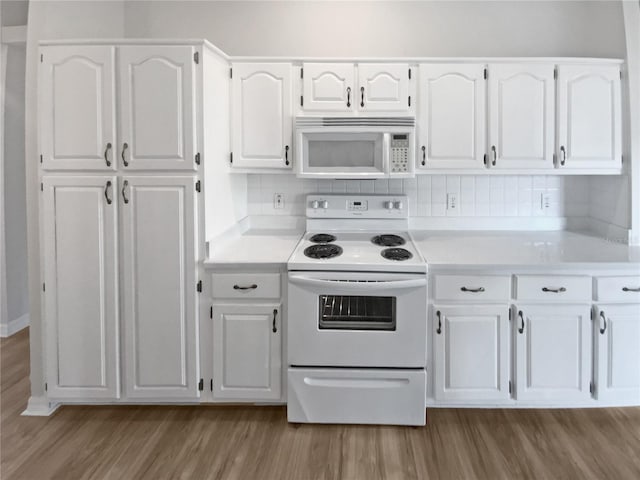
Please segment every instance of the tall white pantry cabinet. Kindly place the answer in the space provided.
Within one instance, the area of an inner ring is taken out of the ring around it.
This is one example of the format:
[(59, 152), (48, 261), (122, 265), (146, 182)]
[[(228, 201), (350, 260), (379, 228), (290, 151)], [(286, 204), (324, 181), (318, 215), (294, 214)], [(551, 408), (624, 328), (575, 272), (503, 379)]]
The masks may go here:
[(204, 239), (201, 226), (203, 168), (202, 83), (204, 57), (213, 58), (205, 44), (136, 44), (47, 45), (40, 48), (39, 92), (43, 303), (46, 390), (49, 398), (56, 400), (177, 399), (197, 401), (199, 397), (198, 270)]

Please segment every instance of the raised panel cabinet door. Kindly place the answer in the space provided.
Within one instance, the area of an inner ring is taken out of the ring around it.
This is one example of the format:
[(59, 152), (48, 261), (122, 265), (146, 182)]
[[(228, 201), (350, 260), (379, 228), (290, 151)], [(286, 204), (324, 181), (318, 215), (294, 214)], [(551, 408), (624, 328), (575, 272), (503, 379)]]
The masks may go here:
[(282, 324), (281, 304), (270, 304), (268, 305), (216, 305), (213, 309), (213, 360), (214, 364), (213, 393), (214, 399), (222, 399), (238, 401), (277, 400), (281, 398), (282, 357), (281, 346)]
[(419, 92), (420, 102), (418, 116), (418, 135), (419, 139), (417, 164), (419, 168), (436, 169), (479, 169), (484, 168), (485, 141), (486, 135), (486, 94), (484, 74), (484, 65), (442, 64), (422, 64), (419, 70)]
[(521, 400), (541, 401), (550, 405), (583, 401), (590, 399), (591, 359), (592, 338), (590, 326), (590, 309), (588, 305), (519, 305), (516, 311), (513, 327), (516, 349), (516, 399)]
[(559, 168), (621, 168), (621, 113), (620, 70), (619, 66), (558, 65), (558, 92), (557, 118), (558, 125), (557, 154)]
[(123, 46), (118, 48), (120, 100), (119, 105), (119, 141), (117, 153), (125, 170), (195, 170), (196, 136), (195, 124), (196, 102), (194, 48), (190, 46)]
[(435, 396), (437, 400), (461, 401), (466, 403), (507, 400), (510, 396), (509, 389), (509, 370), (510, 372), (508, 306), (494, 305), (440, 306), (434, 305), (435, 370)]
[(358, 109), (365, 112), (388, 111), (408, 112), (411, 108), (409, 97), (409, 64), (358, 64), (358, 90), (356, 94), (356, 101)]
[(263, 64), (257, 63), (243, 64), (233, 64), (232, 93), (232, 166), (239, 168), (267, 168), (292, 169), (292, 153), (291, 64)]
[(177, 398), (196, 399), (198, 395), (198, 372), (196, 264), (197, 258), (194, 200), (195, 193), (193, 176), (154, 177), (126, 176), (123, 180), (119, 198), (123, 220), (122, 224), (123, 278), (123, 316), (126, 388), (127, 398)]
[(598, 400), (616, 402), (632, 405), (640, 405), (640, 303), (630, 305), (600, 305), (594, 318), (594, 335), (596, 340), (595, 385), (595, 393)]
[(46, 381), (48, 385), (47, 395), (54, 399), (114, 399), (119, 397), (118, 294), (116, 227), (117, 219), (116, 178), (112, 176), (43, 176), (43, 231), (44, 309), (43, 314), (46, 351)]
[(40, 143), (42, 167), (48, 170), (115, 170), (117, 165), (115, 156), (116, 134), (115, 76), (114, 66), (115, 48), (107, 46), (51, 46), (41, 48), (42, 61), (39, 65), (39, 101)]
[(303, 63), (303, 99), (302, 110), (307, 111), (321, 111), (350, 112), (356, 110), (360, 92), (356, 92), (355, 75), (355, 66), (351, 63)]
[(490, 168), (513, 169), (553, 168), (554, 136), (554, 106), (555, 94), (554, 65), (508, 64), (490, 64), (488, 70), (489, 143), (487, 162)]

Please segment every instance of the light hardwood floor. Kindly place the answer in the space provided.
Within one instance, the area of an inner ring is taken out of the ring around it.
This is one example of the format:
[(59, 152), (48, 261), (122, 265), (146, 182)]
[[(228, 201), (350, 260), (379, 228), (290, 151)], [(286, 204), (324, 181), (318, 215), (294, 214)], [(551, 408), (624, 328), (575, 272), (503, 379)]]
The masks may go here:
[(5, 480), (78, 479), (272, 479), (510, 479), (640, 479), (640, 408), (563, 410), (525, 410), (429, 409), (427, 426), (421, 429), (408, 427), (288, 425), (284, 407), (173, 407), (103, 407), (65, 406), (48, 418), (19, 417), (29, 396), (28, 329), (1, 341), (1, 478)]

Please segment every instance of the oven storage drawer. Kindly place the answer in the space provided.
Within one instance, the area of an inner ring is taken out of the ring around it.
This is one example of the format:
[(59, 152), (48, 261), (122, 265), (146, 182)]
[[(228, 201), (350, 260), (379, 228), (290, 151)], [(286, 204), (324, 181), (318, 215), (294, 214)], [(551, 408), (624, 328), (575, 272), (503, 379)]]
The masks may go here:
[(507, 302), (510, 298), (510, 293), (511, 277), (507, 275), (499, 276), (475, 275), (435, 275), (434, 290), (434, 296), (436, 300), (443, 301), (502, 301)]
[(417, 425), (426, 425), (426, 373), (423, 369), (407, 370), (381, 369), (322, 369), (288, 368), (288, 388), (287, 407), (288, 421), (295, 423), (334, 423), (365, 424)]
[(518, 275), (516, 279), (517, 288), (516, 297), (519, 300), (553, 302), (578, 302), (582, 303), (591, 301), (592, 282), (591, 277), (587, 276), (534, 275)]
[(627, 302), (636, 303), (640, 302), (640, 276), (615, 276), (613, 277), (597, 277), (595, 280), (595, 300), (600, 302), (604, 301), (611, 302)]
[(279, 299), (281, 295), (280, 292), (280, 273), (249, 273), (227, 274), (212, 274), (212, 298), (237, 299), (243, 298), (248, 299), (258, 298), (256, 299)]

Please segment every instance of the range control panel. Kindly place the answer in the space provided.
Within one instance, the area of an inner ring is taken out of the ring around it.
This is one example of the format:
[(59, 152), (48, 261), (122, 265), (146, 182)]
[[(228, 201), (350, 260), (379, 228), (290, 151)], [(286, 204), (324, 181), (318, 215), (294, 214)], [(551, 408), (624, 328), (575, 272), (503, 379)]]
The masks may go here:
[(390, 160), (390, 169), (391, 173), (403, 173), (409, 171), (408, 165), (409, 159), (409, 135), (405, 134), (392, 134), (391, 137)]
[(406, 196), (402, 195), (374, 194), (369, 195), (365, 194), (312, 194), (307, 196), (306, 207), (307, 218), (333, 218), (337, 219), (348, 218), (408, 218), (408, 204)]

